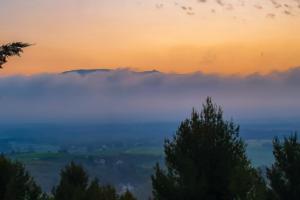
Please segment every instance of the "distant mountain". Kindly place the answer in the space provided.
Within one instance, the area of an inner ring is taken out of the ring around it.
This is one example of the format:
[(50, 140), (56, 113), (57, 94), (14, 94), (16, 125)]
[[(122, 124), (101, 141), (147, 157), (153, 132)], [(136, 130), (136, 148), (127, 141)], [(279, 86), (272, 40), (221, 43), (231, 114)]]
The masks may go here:
[(161, 72), (157, 70), (149, 70), (151, 71), (146, 71), (138, 72), (136, 73), (146, 74), (159, 73)]
[(97, 72), (109, 72), (114, 70), (108, 69), (80, 69), (78, 70), (72, 70), (63, 72), (62, 74), (65, 74), (76, 73), (80, 75), (85, 75)]
[[(94, 73), (102, 72), (106, 73), (109, 72), (118, 71), (119, 69), (114, 70), (112, 69), (81, 69), (77, 70), (73, 70), (62, 72), (62, 74), (66, 74), (75, 73), (81, 75), (86, 75)], [(148, 71), (144, 71), (138, 72), (132, 71), (132, 72), (140, 74), (145, 74), (160, 73), (159, 71), (155, 70), (152, 70)], [(130, 71), (129, 69), (128, 71)]]

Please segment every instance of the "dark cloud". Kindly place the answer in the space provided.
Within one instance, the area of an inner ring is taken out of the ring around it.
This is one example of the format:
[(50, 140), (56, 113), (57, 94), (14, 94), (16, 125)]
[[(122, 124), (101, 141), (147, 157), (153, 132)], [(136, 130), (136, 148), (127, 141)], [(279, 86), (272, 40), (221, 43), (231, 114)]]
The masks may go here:
[(292, 13), (290, 11), (286, 10), (283, 12), (285, 15), (292, 15)]
[(257, 4), (253, 6), (255, 7), (255, 8), (260, 10), (264, 8), (260, 5)]
[(224, 4), (223, 0), (215, 0), (216, 3), (221, 6), (225, 6), (225, 2)]
[(276, 16), (274, 13), (269, 13), (265, 16), (268, 18), (274, 19)]
[[(299, 11), (296, 11), (296, 8), (300, 8), (300, 0), (287, 0), (283, 1), (277, 0), (262, 0), (261, 2), (253, 4), (253, 2), (244, 0), (197, 0), (199, 6), (206, 4), (211, 6), (206, 8), (211, 11), (212, 14), (216, 13), (216, 9), (223, 9), (229, 11), (239, 10), (240, 8), (245, 7), (253, 8), (259, 10), (269, 18), (275, 18), (267, 13), (271, 11), (274, 15), (278, 16), (283, 13), (285, 15), (295, 16), (299, 14), (300, 14)], [(197, 13), (197, 6), (191, 2), (185, 1), (178, 1), (180, 2), (175, 1), (174, 4), (175, 6), (179, 6), (184, 13), (189, 15), (193, 15)], [(270, 6), (274, 8), (270, 11)], [(170, 2), (174, 2), (172, 1), (170, 0)], [(194, 7), (190, 6), (193, 5)]]
[(158, 3), (155, 5), (157, 9), (162, 9), (164, 6), (164, 4), (162, 3)]
[(273, 5), (275, 8), (281, 8), (282, 6), (281, 2), (280, 4), (279, 1), (275, 0), (270, 0), (270, 1)]
[(248, 119), (271, 118), (275, 117), (289, 119), (300, 115), (300, 95), (299, 91), (300, 83), (300, 67), (284, 72), (276, 72), (266, 75), (254, 74), (246, 77), (234, 76), (207, 75), (200, 73), (187, 74), (183, 75), (177, 74), (166, 74), (153, 71), (138, 73), (127, 69), (94, 71), (90, 73), (86, 71), (65, 73), (66, 74), (51, 74), (28, 76), (0, 77), (0, 121), (24, 122), (29, 121), (72, 121), (76, 120), (87, 121), (126, 121), (130, 120), (137, 121), (168, 121), (179, 120), (187, 116), (193, 107), (199, 107), (204, 100), (206, 96), (212, 96), (216, 102), (224, 106), (227, 115), (240, 119)]

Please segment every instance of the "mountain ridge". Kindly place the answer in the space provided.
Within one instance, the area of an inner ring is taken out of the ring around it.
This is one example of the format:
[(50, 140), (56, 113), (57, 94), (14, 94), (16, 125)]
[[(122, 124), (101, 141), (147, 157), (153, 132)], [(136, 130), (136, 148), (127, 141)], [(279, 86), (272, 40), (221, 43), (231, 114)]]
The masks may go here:
[[(105, 73), (121, 70), (123, 69), (111, 69), (101, 68), (97, 69), (98, 68), (94, 69), (81, 69), (65, 71), (60, 74), (70, 74), (74, 73), (84, 76), (84, 75), (88, 75), (94, 73)], [(136, 71), (132, 71), (130, 70), (131, 72), (141, 74), (148, 74), (157, 73), (161, 73), (160, 71), (153, 69), (154, 70), (139, 71), (141, 72)]]

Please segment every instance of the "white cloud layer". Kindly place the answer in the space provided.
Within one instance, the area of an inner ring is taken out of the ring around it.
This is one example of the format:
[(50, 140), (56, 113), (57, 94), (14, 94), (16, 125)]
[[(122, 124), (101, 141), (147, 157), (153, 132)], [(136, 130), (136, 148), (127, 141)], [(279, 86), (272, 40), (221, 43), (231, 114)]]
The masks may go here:
[(216, 103), (223, 106), (226, 116), (241, 120), (252, 119), (278, 119), (293, 120), (300, 116), (300, 68), (296, 68), (283, 72), (276, 72), (266, 75), (254, 74), (246, 77), (209, 75), (198, 73), (181, 75), (177, 74), (167, 74), (156, 72), (136, 72), (126, 69), (107, 71), (99, 71), (82, 75), (76, 72), (61, 74), (47, 74), (31, 76), (0, 77), (0, 122), (63, 122), (67, 121), (100, 122), (156, 121), (174, 121), (181, 120), (189, 115), (192, 107), (200, 108), (202, 103), (207, 96), (211, 96)]

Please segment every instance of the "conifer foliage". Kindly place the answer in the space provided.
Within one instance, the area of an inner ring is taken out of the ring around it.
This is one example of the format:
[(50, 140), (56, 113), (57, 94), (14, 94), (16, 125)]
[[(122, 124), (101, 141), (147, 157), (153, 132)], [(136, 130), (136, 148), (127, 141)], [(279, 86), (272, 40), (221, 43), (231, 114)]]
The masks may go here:
[(47, 199), (45, 194), (43, 194), (40, 188), (29, 174), (25, 169), (23, 165), (19, 162), (15, 162), (1, 155), (0, 158), (0, 199), (3, 200), (45, 200)]
[(274, 139), (273, 144), (273, 153), (275, 158), (275, 162), (272, 167), (267, 169), (267, 176), (269, 180), (272, 191), (272, 195), (273, 195), (272, 199), (285, 200), (300, 200), (300, 144), (298, 141), (297, 135), (296, 134), (284, 139), (283, 143), (277, 138)]
[(30, 44), (21, 42), (13, 42), (15, 43), (11, 43), (3, 45), (0, 46), (0, 68), (2, 68), (2, 65), (6, 63), (7, 62), (7, 58), (13, 56), (21, 56), (21, 53), (23, 53), (23, 49), (29, 46), (30, 46)]
[(166, 169), (162, 169), (158, 164), (155, 168), (155, 173), (152, 177), (153, 193), (155, 199), (160, 200), (181, 200), (183, 199), (196, 200), (202, 199), (207, 200), (253, 199), (261, 199), (265, 190), (264, 183), (257, 171), (251, 165), (246, 156), (245, 148), (245, 144), (239, 136), (239, 126), (235, 125), (232, 121), (225, 121), (223, 118), (223, 113), (222, 109), (213, 103), (211, 98), (208, 97), (200, 113), (195, 110), (191, 113), (191, 118), (184, 121), (181, 124), (172, 140), (166, 140), (165, 145), (165, 159)]
[(76, 164), (72, 162), (64, 168), (61, 172), (61, 178), (58, 186), (53, 189), (53, 196), (54, 200), (113, 200), (135, 200), (134, 196), (128, 191), (121, 195), (118, 194), (115, 188), (109, 185), (100, 185), (98, 180), (96, 178), (90, 182), (87, 174), (81, 165)]

